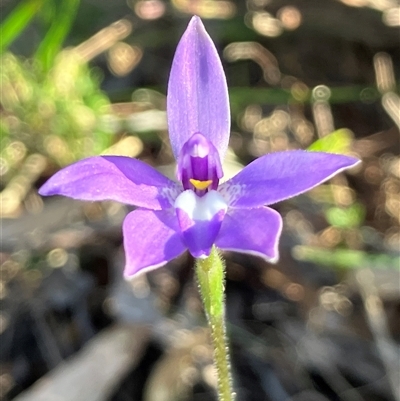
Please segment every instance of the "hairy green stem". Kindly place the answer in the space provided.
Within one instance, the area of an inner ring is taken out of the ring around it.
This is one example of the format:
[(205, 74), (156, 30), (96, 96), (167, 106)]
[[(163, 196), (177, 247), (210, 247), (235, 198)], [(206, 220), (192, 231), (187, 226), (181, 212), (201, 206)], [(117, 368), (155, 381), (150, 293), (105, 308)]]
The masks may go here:
[(234, 394), (232, 390), (232, 383), (226, 334), (225, 321), (225, 308), (224, 304), (225, 300), (224, 292), (225, 278), (225, 266), (216, 248), (214, 246), (208, 258), (196, 260), (196, 272), (200, 291), (211, 332), (212, 340), (214, 348), (214, 359), (218, 380), (218, 391), (219, 401), (234, 401)]

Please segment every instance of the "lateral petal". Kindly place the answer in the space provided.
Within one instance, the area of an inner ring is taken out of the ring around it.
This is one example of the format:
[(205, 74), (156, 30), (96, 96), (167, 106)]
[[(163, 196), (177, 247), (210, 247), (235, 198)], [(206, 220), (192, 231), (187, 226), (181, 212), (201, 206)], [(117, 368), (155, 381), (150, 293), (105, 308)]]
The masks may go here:
[(181, 190), (180, 186), (163, 175), (150, 166), (136, 159), (120, 156), (98, 156), (85, 159), (64, 168), (52, 176), (39, 190), (40, 195), (62, 195), (77, 199), (94, 201), (101, 200), (113, 200), (132, 205), (156, 210), (171, 207)]
[(322, 183), (338, 173), (359, 163), (358, 159), (342, 155), (317, 152), (311, 152), (300, 150), (296, 150), (268, 154), (257, 159), (251, 163), (231, 179), (220, 185), (218, 190), (228, 202), (230, 207), (243, 208), (251, 208), (269, 205), (300, 194)]
[(268, 207), (262, 207), (253, 209), (229, 209), (224, 219), (219, 233), (215, 242), (216, 246), (221, 249), (256, 255), (272, 263), (276, 262), (279, 256), (278, 249), (278, 243), (282, 228), (282, 219), (278, 212)]
[(230, 130), (230, 114), (228, 93), (225, 75), (216, 48), (199, 17), (193, 16), (177, 47), (170, 73), (167, 95), (167, 113), (170, 138), (173, 151), (177, 160), (183, 146), (192, 135), (199, 132), (212, 142), (218, 151), (222, 160), (228, 145)]
[(123, 223), (123, 233), (126, 262), (124, 273), (126, 278), (158, 268), (180, 255), (187, 249), (183, 243), (179, 233), (180, 231), (177, 219), (173, 209), (159, 211), (155, 211), (143, 209), (137, 209), (127, 215)]

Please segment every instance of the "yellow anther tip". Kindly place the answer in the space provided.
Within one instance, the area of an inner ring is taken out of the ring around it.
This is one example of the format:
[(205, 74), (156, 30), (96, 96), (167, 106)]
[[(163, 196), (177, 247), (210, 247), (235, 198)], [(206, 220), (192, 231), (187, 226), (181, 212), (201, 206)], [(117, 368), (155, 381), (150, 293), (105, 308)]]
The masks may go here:
[(212, 182), (212, 180), (200, 181), (201, 180), (190, 179), (190, 182), (196, 189), (200, 190), (204, 190), (208, 188)]

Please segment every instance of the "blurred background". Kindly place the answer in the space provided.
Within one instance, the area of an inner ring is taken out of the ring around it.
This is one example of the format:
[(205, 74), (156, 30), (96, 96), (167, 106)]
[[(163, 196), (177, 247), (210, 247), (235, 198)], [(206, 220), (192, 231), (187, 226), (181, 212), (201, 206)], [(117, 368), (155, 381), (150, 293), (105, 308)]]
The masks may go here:
[(86, 203), (58, 197), (42, 199), (36, 189), (60, 168), (84, 157), (103, 153), (137, 157), (173, 177), (174, 169), (165, 116), (166, 85), (175, 47), (192, 14), (201, 16), (221, 55), (230, 90), (232, 125), (229, 153), (225, 161), (226, 177), (234, 174), (255, 158), (270, 152), (299, 148), (357, 155), (364, 163), (306, 194), (274, 206), (284, 217), (284, 229), (280, 246), (281, 260), (273, 266), (255, 257), (226, 252), (228, 333), (231, 345), (233, 372), (239, 401), (400, 401), (400, 258), (400, 166), (399, 147), (400, 5), (394, 0), (52, 0), (1, 0), (0, 83), (1, 98), (0, 201), (1, 208), (0, 299), (0, 396), (2, 400), (33, 401), (216, 401), (211, 347), (193, 273), (193, 260), (186, 254), (162, 268), (126, 283), (122, 278), (124, 256), (122, 248), (121, 224), (129, 208), (113, 202)]

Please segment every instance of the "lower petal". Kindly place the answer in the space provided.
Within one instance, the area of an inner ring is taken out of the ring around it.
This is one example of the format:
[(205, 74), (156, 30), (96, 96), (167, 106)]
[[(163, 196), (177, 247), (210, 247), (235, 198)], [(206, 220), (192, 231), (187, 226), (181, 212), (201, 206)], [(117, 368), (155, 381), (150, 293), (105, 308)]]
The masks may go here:
[(278, 212), (272, 209), (265, 207), (251, 209), (229, 209), (225, 217), (220, 231), (215, 243), (217, 247), (221, 249), (256, 255), (272, 263), (277, 262), (279, 255), (278, 248), (278, 244), (282, 228), (282, 219)]
[(123, 225), (124, 246), (126, 258), (126, 264), (124, 274), (126, 278), (131, 277), (140, 272), (145, 272), (160, 267), (178, 256), (186, 250), (179, 234), (180, 230), (176, 216), (173, 209), (158, 211), (154, 211), (142, 209), (137, 209), (126, 216)]
[(219, 232), (227, 207), (227, 205), (222, 196), (215, 191), (211, 191), (201, 197), (197, 196), (193, 191), (188, 190), (180, 194), (176, 200), (175, 205), (176, 213), (180, 228), (183, 241), (188, 248), (191, 254), (196, 258), (203, 258), (209, 256), (212, 247)]

